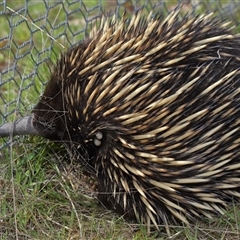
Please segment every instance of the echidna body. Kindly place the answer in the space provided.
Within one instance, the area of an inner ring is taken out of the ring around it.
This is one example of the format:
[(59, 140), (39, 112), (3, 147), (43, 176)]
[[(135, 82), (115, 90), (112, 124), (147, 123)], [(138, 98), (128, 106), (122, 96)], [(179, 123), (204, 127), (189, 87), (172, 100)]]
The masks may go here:
[(56, 66), (43, 94), (32, 115), (33, 127), (38, 134), (47, 138), (71, 142), (76, 149), (85, 149), (89, 157), (86, 161), (95, 169), (99, 184), (99, 200), (109, 207), (127, 216), (133, 217), (148, 225), (152, 225), (175, 223), (179, 221), (187, 224), (196, 217), (203, 215), (210, 218), (214, 213), (222, 213), (226, 203), (233, 198), (240, 199), (240, 47), (240, 37), (232, 33), (227, 24), (214, 19), (210, 15), (197, 17), (187, 16), (181, 19), (175, 10), (165, 20), (150, 15), (146, 18), (137, 13), (129, 20), (120, 21), (104, 19), (97, 33), (63, 54)]

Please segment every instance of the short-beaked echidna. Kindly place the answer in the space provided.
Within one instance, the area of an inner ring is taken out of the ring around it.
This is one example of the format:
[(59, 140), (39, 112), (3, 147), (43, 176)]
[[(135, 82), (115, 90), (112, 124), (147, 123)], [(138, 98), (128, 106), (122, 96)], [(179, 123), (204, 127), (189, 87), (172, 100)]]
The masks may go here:
[(240, 36), (232, 33), (227, 23), (219, 21), (210, 15), (179, 17), (178, 11), (174, 11), (165, 19), (151, 15), (144, 17), (139, 11), (129, 20), (123, 19), (119, 21), (114, 18), (103, 18), (98, 32), (63, 54), (57, 64), (43, 94), (31, 115), (12, 124), (6, 124), (0, 128), (0, 136), (12, 134), (36, 134), (48, 138), (72, 142), (76, 149), (85, 149), (89, 156), (89, 163), (96, 171), (99, 183), (99, 200), (109, 207), (127, 216), (136, 217), (140, 222), (153, 225), (175, 223), (180, 221), (187, 224), (196, 217), (203, 215), (211, 217), (213, 213), (223, 213), (223, 209), (228, 201), (235, 198), (240, 200)]

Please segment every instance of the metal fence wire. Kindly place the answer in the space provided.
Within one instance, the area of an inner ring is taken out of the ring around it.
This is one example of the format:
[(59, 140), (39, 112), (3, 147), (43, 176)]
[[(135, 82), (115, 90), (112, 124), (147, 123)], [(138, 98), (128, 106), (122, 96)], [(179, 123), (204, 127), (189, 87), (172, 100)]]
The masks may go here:
[[(92, 24), (97, 18), (104, 14), (117, 12), (121, 17), (121, 12), (125, 11), (130, 15), (142, 8), (146, 11), (160, 12), (166, 14), (181, 3), (183, 11), (188, 12), (193, 10), (197, 13), (201, 13), (215, 11), (217, 16), (234, 21), (238, 24), (240, 4), (238, 0), (223, 1), (219, 0), (208, 0), (204, 1), (196, 0), (180, 0), (176, 1), (162, 0), (131, 0), (117, 0), (63, 1), (48, 0), (38, 1), (13, 1), (9, 0), (0, 2), (0, 105), (0, 125), (6, 122), (11, 121), (30, 112), (38, 100), (39, 95), (43, 92), (44, 86), (48, 79), (50, 70), (57, 58), (60, 52), (64, 52), (69, 47), (85, 38), (89, 32)], [(4, 148), (7, 144), (7, 139), (0, 141), (0, 149)]]

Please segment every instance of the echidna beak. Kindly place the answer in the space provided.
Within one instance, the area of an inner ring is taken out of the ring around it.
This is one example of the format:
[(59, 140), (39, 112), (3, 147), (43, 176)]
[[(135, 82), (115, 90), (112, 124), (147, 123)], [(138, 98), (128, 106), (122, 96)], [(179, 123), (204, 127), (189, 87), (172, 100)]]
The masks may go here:
[(4, 124), (5, 125), (0, 126), (0, 137), (4, 137), (20, 135), (42, 135), (34, 128), (33, 123), (33, 114), (28, 116), (27, 116), (13, 122)]

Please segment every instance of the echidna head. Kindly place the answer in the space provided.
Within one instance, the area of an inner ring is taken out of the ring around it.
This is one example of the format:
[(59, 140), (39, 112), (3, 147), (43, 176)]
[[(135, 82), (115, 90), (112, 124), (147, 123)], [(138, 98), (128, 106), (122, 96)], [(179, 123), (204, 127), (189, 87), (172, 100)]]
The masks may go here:
[(32, 118), (32, 124), (39, 134), (40, 135), (46, 138), (54, 140), (61, 140), (63, 137), (65, 131), (63, 103), (62, 100), (62, 91), (61, 87), (57, 81), (55, 81), (55, 77), (53, 74), (52, 78), (46, 88), (44, 93), (41, 97), (39, 102), (33, 111)]
[[(101, 155), (106, 155), (108, 149), (116, 142), (118, 132), (122, 134), (123, 129), (111, 116), (111, 112), (107, 112), (110, 106), (107, 97), (108, 91), (103, 91), (105, 79), (110, 76), (106, 67), (101, 69), (98, 65), (97, 59), (93, 61), (92, 68), (89, 68), (89, 57), (91, 50), (90, 46), (95, 47), (89, 41), (85, 41), (62, 55), (55, 68), (51, 77), (39, 102), (33, 111), (33, 126), (41, 136), (51, 139), (64, 141), (84, 148), (89, 151), (89, 157), (95, 152)], [(116, 106), (114, 105), (115, 112), (117, 112)]]

